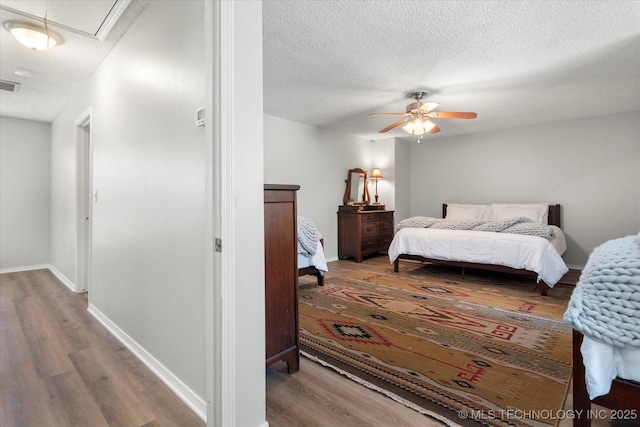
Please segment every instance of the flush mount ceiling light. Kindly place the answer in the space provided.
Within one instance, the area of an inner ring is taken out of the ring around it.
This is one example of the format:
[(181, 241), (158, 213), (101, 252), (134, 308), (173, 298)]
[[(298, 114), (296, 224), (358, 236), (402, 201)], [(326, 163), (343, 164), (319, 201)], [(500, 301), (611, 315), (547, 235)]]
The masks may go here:
[(14, 70), (14, 74), (15, 74), (22, 77), (30, 78), (34, 76), (35, 74), (32, 70), (21, 68), (17, 68), (19, 69)]
[(6, 21), (5, 26), (16, 40), (28, 48), (35, 50), (46, 50), (60, 44), (62, 41), (61, 36), (47, 29), (47, 23), (45, 18), (44, 27), (24, 22), (16, 21)]

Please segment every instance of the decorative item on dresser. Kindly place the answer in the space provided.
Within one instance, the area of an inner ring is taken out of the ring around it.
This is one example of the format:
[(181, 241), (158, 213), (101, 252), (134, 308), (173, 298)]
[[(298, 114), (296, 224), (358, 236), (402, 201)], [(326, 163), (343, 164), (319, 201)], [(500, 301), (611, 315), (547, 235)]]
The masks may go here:
[(347, 179), (345, 180), (346, 188), (343, 198), (343, 205), (357, 205), (362, 206), (370, 204), (370, 199), (368, 187), (367, 172), (360, 168), (349, 169)]
[(266, 335), (266, 366), (283, 359), (287, 364), (289, 374), (298, 371), (299, 367), (298, 305), (297, 230), (296, 192), (300, 187), (296, 185), (276, 185), (264, 184), (264, 218), (265, 264), (265, 313)]
[(362, 262), (364, 256), (386, 251), (393, 237), (394, 221), (394, 212), (385, 210), (385, 205), (347, 206), (341, 205), (338, 212), (338, 259), (354, 258), (357, 263)]
[(380, 169), (378, 168), (373, 168), (370, 178), (375, 180), (375, 201), (373, 204), (377, 206), (381, 205), (381, 204), (378, 200), (378, 181), (383, 178), (383, 176)]

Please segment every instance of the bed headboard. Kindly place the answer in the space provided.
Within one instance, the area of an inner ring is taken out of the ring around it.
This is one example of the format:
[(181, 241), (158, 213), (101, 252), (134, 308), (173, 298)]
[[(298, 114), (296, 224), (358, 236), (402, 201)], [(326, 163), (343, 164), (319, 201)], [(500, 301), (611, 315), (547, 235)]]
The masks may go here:
[[(548, 217), (548, 225), (554, 225), (561, 228), (561, 204), (554, 204), (549, 206)], [(443, 202), (442, 209), (442, 217), (445, 218), (447, 210), (447, 204)]]

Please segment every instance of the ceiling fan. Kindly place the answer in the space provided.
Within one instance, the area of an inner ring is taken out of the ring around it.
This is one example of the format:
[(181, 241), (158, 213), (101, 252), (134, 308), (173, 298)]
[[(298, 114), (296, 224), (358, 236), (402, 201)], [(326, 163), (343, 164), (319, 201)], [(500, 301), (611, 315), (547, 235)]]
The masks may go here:
[(422, 103), (422, 98), (429, 94), (427, 90), (420, 89), (409, 92), (407, 96), (416, 100), (416, 102), (407, 105), (405, 113), (398, 112), (394, 113), (377, 113), (369, 114), (369, 116), (403, 116), (404, 118), (380, 130), (379, 133), (384, 133), (397, 127), (404, 124), (403, 128), (407, 133), (418, 136), (418, 143), (425, 133), (435, 134), (442, 130), (430, 119), (441, 118), (472, 119), (477, 117), (476, 112), (446, 112), (432, 111), (441, 104), (429, 101)]

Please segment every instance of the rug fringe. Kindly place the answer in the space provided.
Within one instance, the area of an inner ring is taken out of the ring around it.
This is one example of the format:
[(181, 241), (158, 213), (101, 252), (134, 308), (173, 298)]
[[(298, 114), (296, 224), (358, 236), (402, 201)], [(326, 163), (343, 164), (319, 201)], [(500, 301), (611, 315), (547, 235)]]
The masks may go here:
[(422, 414), (430, 417), (442, 422), (450, 427), (462, 427), (462, 426), (436, 413), (420, 407), (409, 401), (398, 396), (397, 395), (360, 378), (352, 374), (334, 366), (300, 349), (300, 354), (310, 360), (332, 369), (340, 374), (345, 376), (351, 380), (356, 382), (366, 387), (384, 395), (405, 406)]

